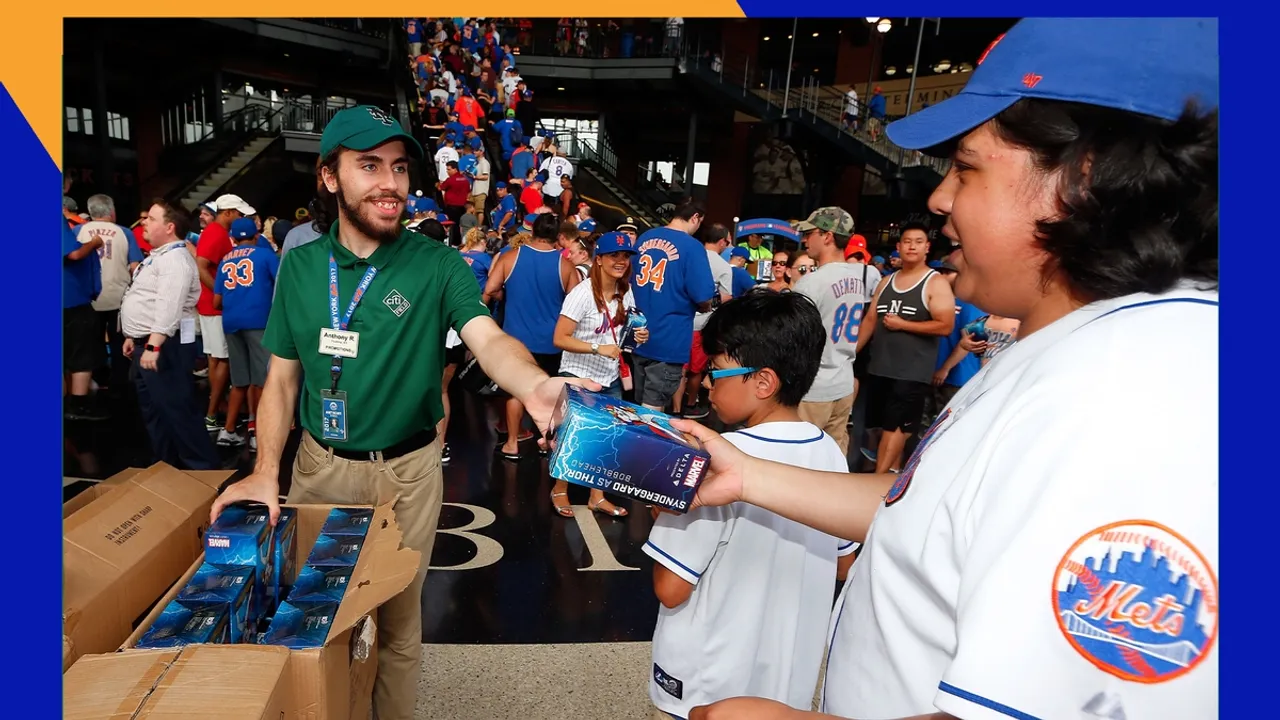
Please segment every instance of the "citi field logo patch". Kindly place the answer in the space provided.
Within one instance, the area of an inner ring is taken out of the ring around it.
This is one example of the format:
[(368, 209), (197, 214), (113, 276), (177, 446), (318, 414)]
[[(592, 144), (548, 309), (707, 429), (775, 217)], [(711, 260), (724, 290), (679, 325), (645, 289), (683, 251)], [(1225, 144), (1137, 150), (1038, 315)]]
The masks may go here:
[(886, 495), (884, 500), (886, 507), (895, 503), (904, 496), (910, 484), (916, 469), (924, 453), (932, 442), (937, 438), (954, 419), (951, 408), (947, 408), (935, 421), (922, 437), (915, 450)]
[(411, 305), (407, 299), (395, 289), (392, 289), (390, 293), (384, 298), (383, 302), (398, 318), (410, 309)]
[(1097, 528), (1079, 539), (1067, 552), (1057, 567), (1052, 595), (1054, 612), (1064, 637), (1085, 659), (1103, 671), (1127, 681), (1159, 684), (1190, 672), (1209, 654), (1216, 638), (1218, 617), (1218, 581), (1210, 564), (1190, 542), (1165, 526), (1145, 520), (1128, 520)]

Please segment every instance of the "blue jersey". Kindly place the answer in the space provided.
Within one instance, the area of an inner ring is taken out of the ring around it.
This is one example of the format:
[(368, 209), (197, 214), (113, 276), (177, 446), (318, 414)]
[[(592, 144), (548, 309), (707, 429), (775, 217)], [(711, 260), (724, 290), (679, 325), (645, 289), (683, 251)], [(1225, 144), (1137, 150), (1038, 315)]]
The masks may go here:
[(526, 178), (528, 171), (535, 167), (536, 159), (534, 153), (527, 151), (526, 152), (516, 153), (511, 156), (512, 178), (522, 181)]
[(275, 251), (270, 242), (264, 235), (260, 234), (256, 237), (255, 247), (262, 248), (274, 253)]
[(63, 309), (71, 308), (89, 304), (100, 294), (102, 287), (100, 261), (97, 252), (90, 252), (84, 257), (78, 260), (68, 260), (67, 256), (82, 247), (75, 234), (64, 220), (62, 224), (63, 230), (62, 246), (63, 264)]
[(737, 266), (732, 266), (732, 296), (735, 298), (740, 297), (750, 291), (756, 285), (755, 281), (745, 269)]
[[(491, 226), (502, 232), (515, 224), (517, 215), (516, 208), (516, 197), (509, 193), (504, 197), (499, 200), (497, 206), (491, 213)], [(502, 221), (508, 212), (512, 215), (504, 225)]]
[(238, 245), (220, 261), (218, 272), (213, 289), (214, 293), (222, 296), (222, 323), (225, 334), (244, 330), (256, 330), (265, 329), (271, 308), (275, 281), (279, 272), (280, 260), (273, 252), (254, 245)]
[(560, 352), (553, 340), (555, 328), (566, 293), (561, 273), (561, 254), (558, 249), (542, 250), (529, 246), (517, 248), (518, 255), (514, 266), (504, 284), (505, 306), (503, 330), (523, 344), (531, 353), (552, 354)]
[(506, 118), (494, 124), (494, 129), (500, 141), (504, 158), (509, 158), (515, 147), (515, 138), (522, 138), (524, 132), (520, 122), (512, 118)]
[(632, 285), (637, 308), (647, 317), (650, 340), (636, 348), (635, 355), (653, 360), (670, 363), (688, 363), (690, 356), (694, 316), (698, 306), (712, 299), (716, 290), (705, 248), (688, 234), (671, 228), (662, 227), (648, 231), (638, 238), (637, 254), (633, 259)]
[[(973, 305), (957, 298), (955, 326), (951, 334), (940, 339), (936, 368), (941, 368), (961, 340), (963, 327), (987, 314)], [(981, 360), (976, 354), (968, 353), (950, 372), (945, 380), (945, 384), (960, 387), (969, 381), (981, 368)]]
[(422, 30), (420, 25), (416, 19), (409, 19), (406, 23), (407, 41), (411, 43), (418, 43), (422, 42)]
[(492, 263), (492, 259), (487, 253), (480, 251), (466, 251), (460, 253), (464, 260), (470, 267), (479, 285), (481, 292), (483, 292), (487, 282)]

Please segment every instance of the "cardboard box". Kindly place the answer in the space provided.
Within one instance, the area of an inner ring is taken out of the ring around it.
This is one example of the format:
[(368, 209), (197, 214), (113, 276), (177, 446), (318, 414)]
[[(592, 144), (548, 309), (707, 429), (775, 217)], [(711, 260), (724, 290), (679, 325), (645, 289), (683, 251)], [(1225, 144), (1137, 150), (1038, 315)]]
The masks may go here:
[(288, 670), (289, 652), (283, 648), (260, 646), (209, 646), (84, 656), (65, 673), (63, 688), (63, 720), (127, 720), (151, 718), (199, 717), (214, 720), (274, 720), (292, 716), (290, 677)]
[[(210, 508), (220, 486), (233, 475), (233, 470), (185, 473), (161, 462), (149, 468), (127, 470), (78, 495), (64, 506), (64, 633), (72, 640), (71, 662), (78, 655), (113, 652), (132, 632), (134, 622), (164, 594), (202, 552), (201, 535), (207, 526)], [(86, 501), (76, 502), (86, 493), (93, 493)]]
[(666, 414), (566, 384), (552, 418), (552, 431), (549, 473), (554, 478), (636, 499), (680, 513), (686, 512), (709, 463), (709, 456), (694, 439), (675, 429)]
[[(370, 615), (381, 605), (409, 586), (423, 561), (420, 552), (401, 547), (402, 534), (396, 522), (391, 502), (376, 508), (358, 561), (353, 569), (348, 588), (331, 623), (331, 629), (324, 647), (289, 651), (287, 670), (291, 687), (289, 720), (334, 720), (350, 718), (367, 719), (371, 700), (372, 687), (377, 665), (374, 628)], [(296, 550), (300, 558), (311, 551), (334, 505), (297, 505)], [(159, 616), (162, 609), (194, 575), (204, 560), (200, 556), (123, 645), (124, 655), (147, 651), (133, 650), (142, 635)], [(228, 645), (220, 647), (231, 655), (222, 655), (235, 663), (234, 653), (268, 647), (256, 645)]]
[(74, 659), (74, 646), (70, 638), (64, 634), (63, 637), (63, 667), (64, 673), (70, 666)]

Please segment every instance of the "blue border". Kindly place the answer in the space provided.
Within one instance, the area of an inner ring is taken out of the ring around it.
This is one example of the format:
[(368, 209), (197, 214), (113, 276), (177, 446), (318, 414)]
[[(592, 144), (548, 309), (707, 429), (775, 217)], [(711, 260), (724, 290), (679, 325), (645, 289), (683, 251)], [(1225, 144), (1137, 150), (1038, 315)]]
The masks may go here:
[(953, 686), (942, 681), (939, 685), (939, 690), (964, 700), (992, 710), (1017, 720), (1039, 720), (1038, 718), (997, 702)]
[(652, 549), (694, 577), (700, 579), (701, 573), (694, 571), (671, 555), (655, 545), (650, 541), (646, 541), (645, 546)]
[(808, 444), (820, 441), (827, 435), (821, 431), (816, 437), (810, 439), (800, 440), (769, 438), (760, 436), (743, 431), (737, 431), (733, 434), (744, 436), (758, 441), (771, 443), (788, 444)]

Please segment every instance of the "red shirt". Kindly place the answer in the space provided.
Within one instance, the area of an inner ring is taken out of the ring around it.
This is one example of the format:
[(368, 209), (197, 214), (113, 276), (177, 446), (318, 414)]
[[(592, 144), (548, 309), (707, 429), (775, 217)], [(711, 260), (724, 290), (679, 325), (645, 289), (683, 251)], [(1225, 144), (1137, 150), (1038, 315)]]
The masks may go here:
[(459, 115), (459, 121), (463, 126), (479, 127), (478, 119), (481, 109), (479, 104), (473, 97), (465, 96), (459, 99), (455, 104), (455, 109)]
[(527, 213), (533, 213), (543, 205), (543, 197), (540, 189), (534, 187), (531, 183), (530, 186), (524, 189), (521, 194), (521, 202), (524, 206)]
[[(233, 246), (227, 230), (215, 221), (210, 223), (200, 234), (197, 245), (197, 258), (206, 258), (211, 264), (210, 272), (216, 277), (218, 265), (224, 256), (232, 250)], [(201, 281), (201, 292), (197, 305), (197, 313), (203, 316), (219, 316), (223, 313), (219, 310), (214, 308), (212, 290)]]
[(452, 206), (464, 206), (469, 198), (471, 186), (469, 181), (459, 172), (442, 181), (441, 188), (444, 198), (445, 205)]
[(140, 224), (133, 228), (133, 233), (140, 250), (145, 254), (149, 254), (153, 249), (153, 248), (146, 239), (144, 226)]

